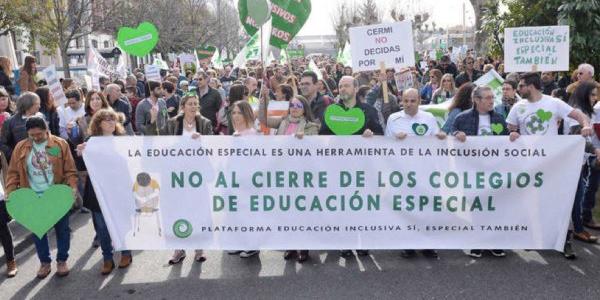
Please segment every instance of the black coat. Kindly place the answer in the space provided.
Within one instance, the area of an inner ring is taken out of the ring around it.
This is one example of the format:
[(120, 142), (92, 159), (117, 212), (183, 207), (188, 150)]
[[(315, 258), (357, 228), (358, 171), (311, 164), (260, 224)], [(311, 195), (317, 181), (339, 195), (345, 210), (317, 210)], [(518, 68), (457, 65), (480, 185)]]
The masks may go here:
[(217, 128), (217, 114), (221, 107), (222, 99), (220, 93), (216, 90), (212, 88), (208, 87), (208, 92), (201, 97), (200, 96), (200, 92), (198, 88), (196, 91), (200, 100), (200, 106), (201, 110), (200, 111), (201, 115), (210, 120), (213, 128)]

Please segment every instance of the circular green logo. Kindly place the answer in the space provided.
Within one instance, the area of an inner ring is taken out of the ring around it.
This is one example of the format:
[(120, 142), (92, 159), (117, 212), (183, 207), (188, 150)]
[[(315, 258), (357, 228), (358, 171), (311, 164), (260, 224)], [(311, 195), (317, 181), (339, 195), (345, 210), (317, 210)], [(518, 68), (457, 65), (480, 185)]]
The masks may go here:
[(193, 229), (191, 223), (184, 219), (178, 219), (173, 225), (173, 233), (179, 238), (185, 238), (189, 237), (192, 233)]

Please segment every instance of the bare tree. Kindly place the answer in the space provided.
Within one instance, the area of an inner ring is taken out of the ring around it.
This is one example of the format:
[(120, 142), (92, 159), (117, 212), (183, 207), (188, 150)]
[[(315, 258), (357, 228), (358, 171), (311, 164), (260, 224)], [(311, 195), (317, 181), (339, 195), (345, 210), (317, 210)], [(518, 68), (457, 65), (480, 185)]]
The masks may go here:
[(362, 4), (360, 6), (357, 12), (360, 19), (361, 25), (368, 25), (377, 24), (381, 22), (382, 16), (383, 14), (380, 8), (376, 4), (374, 0), (367, 0)]
[(338, 48), (341, 49), (346, 43), (349, 39), (348, 29), (355, 25), (360, 24), (360, 19), (358, 11), (354, 5), (343, 2), (337, 5), (335, 12), (331, 16), (332, 23), (334, 27), (336, 33), (337, 41)]
[[(421, 3), (417, 1), (412, 0), (408, 1), (402, 1), (391, 10), (391, 17), (396, 21), (401, 21), (408, 20), (412, 21), (414, 37), (415, 41), (416, 41), (415, 46), (424, 44), (422, 42), (436, 30), (429, 32), (429, 25), (427, 22), (429, 21), (430, 15), (427, 8), (423, 7)], [(432, 27), (436, 28), (434, 23)]]
[(210, 43), (215, 45), (219, 51), (226, 49), (228, 58), (239, 52), (242, 39), (240, 38), (241, 26), (239, 20), (237, 9), (231, 1), (221, 0), (215, 0), (216, 3), (213, 15), (216, 20), (213, 24), (216, 24), (214, 35), (210, 40)]
[(69, 58), (67, 52), (69, 45), (72, 41), (94, 32), (103, 30), (104, 19), (113, 15), (113, 12), (119, 10), (121, 2), (114, 1), (74, 0), (40, 0), (38, 1), (32, 1), (30, 8), (32, 14), (41, 16), (40, 18), (32, 21), (28, 26), (32, 36), (36, 37), (42, 45), (49, 49), (48, 52), (53, 53), (54, 49), (58, 49), (63, 62), (63, 66), (65, 77), (70, 78)]

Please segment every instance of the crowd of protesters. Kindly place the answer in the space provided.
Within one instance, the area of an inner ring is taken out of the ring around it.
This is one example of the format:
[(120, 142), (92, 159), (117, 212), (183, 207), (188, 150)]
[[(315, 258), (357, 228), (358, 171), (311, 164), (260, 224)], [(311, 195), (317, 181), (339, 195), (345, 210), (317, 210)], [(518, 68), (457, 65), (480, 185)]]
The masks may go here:
[[(82, 157), (86, 142), (91, 136), (172, 135), (195, 139), (205, 135), (290, 135), (300, 139), (305, 136), (334, 134), (323, 120), (325, 110), (332, 104), (345, 109), (358, 108), (365, 113), (365, 124), (356, 134), (368, 138), (374, 135), (383, 135), (400, 140), (422, 136), (435, 136), (441, 139), (454, 138), (465, 143), (469, 136), (506, 135), (514, 142), (521, 135), (542, 135), (579, 134), (587, 137), (586, 160), (582, 167), (572, 213), (572, 228), (566, 238), (564, 257), (575, 258), (570, 238), (593, 244), (599, 239), (589, 230), (600, 231), (600, 224), (594, 220), (593, 213), (600, 176), (600, 133), (598, 129), (600, 106), (596, 104), (600, 87), (594, 79), (594, 67), (584, 63), (571, 73), (504, 73), (502, 60), (475, 56), (470, 50), (465, 56), (452, 59), (451, 51), (439, 59), (425, 57), (414, 68), (356, 73), (351, 68), (327, 56), (312, 57), (320, 70), (309, 70), (309, 58), (297, 58), (281, 63), (251, 61), (241, 68), (230, 65), (218, 70), (205, 61), (198, 67), (171, 62), (170, 70), (161, 70), (161, 81), (146, 80), (141, 68), (134, 68), (126, 78), (100, 78), (98, 91), (64, 78), (62, 84), (67, 101), (59, 107), (46, 83), (38, 76), (35, 58), (27, 56), (16, 79), (9, 59), (0, 56), (0, 159), (2, 171), (3, 193), (0, 202), (0, 237), (7, 262), (7, 275), (11, 277), (17, 274), (12, 237), (8, 224), (11, 219), (6, 209), (9, 194), (19, 188), (29, 187), (41, 194), (53, 184), (66, 184), (72, 187), (76, 200), (72, 212), (91, 213), (96, 236), (90, 236), (93, 247), (101, 247), (104, 262), (100, 273), (107, 276), (115, 267), (126, 268), (133, 262), (131, 251), (121, 251), (119, 265), (114, 264), (111, 239)], [(67, 263), (70, 242), (68, 214), (54, 226), (57, 240), (57, 274), (64, 277), (70, 273)], [(36, 276), (45, 279), (51, 272), (51, 259), (47, 235), (41, 238), (33, 237), (41, 266)], [(504, 78), (501, 103), (494, 102), (494, 92), (488, 87), (475, 85), (475, 81), (491, 69)], [(533, 126), (522, 111), (534, 111), (541, 107), (552, 112), (552, 119)], [(420, 106), (429, 104), (447, 104), (448, 113), (443, 124)], [(310, 258), (308, 250), (284, 249), (284, 258), (304, 262)], [(287, 114), (269, 115), (268, 106), (273, 101), (288, 102)], [(394, 76), (401, 71), (411, 73), (411, 87), (400, 87)], [(183, 249), (174, 252), (168, 264), (178, 264), (186, 257)], [(246, 258), (259, 254), (257, 249), (228, 252)], [(194, 259), (199, 262), (206, 260), (202, 250), (196, 249)], [(473, 249), (466, 252), (473, 257), (481, 257), (484, 251)], [(438, 258), (435, 250), (421, 250), (426, 257)], [(415, 131), (412, 124), (428, 124), (425, 131)], [(418, 253), (414, 250), (404, 250), (401, 255), (408, 258)], [(491, 255), (502, 257), (507, 253), (502, 250), (490, 250)], [(503, 124), (502, 133), (492, 129), (491, 124)], [(342, 250), (341, 255), (346, 258), (355, 254), (350, 250)], [(368, 250), (356, 250), (357, 255), (369, 255)], [(383, 84), (387, 85), (388, 95), (384, 95)], [(59, 155), (47, 149), (58, 149)]]

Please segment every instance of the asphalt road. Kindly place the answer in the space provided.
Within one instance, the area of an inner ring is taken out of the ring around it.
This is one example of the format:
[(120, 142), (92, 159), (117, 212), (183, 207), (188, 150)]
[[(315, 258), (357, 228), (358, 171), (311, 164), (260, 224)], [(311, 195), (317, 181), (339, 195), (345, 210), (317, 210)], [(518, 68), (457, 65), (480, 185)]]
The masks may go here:
[[(574, 242), (579, 259), (572, 261), (565, 260), (560, 253), (552, 251), (510, 251), (506, 258), (496, 258), (489, 255), (475, 260), (458, 251), (440, 251), (440, 260), (431, 260), (420, 256), (410, 261), (400, 257), (398, 251), (372, 251), (369, 257), (340, 258), (338, 251), (323, 251), (311, 252), (311, 260), (302, 265), (282, 260), (282, 251), (265, 251), (252, 258), (244, 259), (218, 251), (207, 252), (207, 261), (201, 264), (193, 261), (191, 253), (182, 264), (173, 267), (166, 264), (171, 255), (170, 251), (136, 251), (130, 268), (123, 270), (116, 269), (110, 276), (100, 276), (101, 251), (90, 247), (93, 233), (89, 214), (76, 214), (70, 219), (73, 232), (69, 262), (71, 273), (67, 278), (58, 278), (53, 273), (43, 281), (35, 278), (39, 264), (34, 247), (25, 230), (16, 224), (10, 224), (16, 239), (19, 270), (17, 277), (6, 279), (4, 264), (0, 268), (0, 299), (234, 299), (468, 299), (600, 299), (600, 246)], [(0, 248), (0, 261), (4, 263), (4, 254)]]

